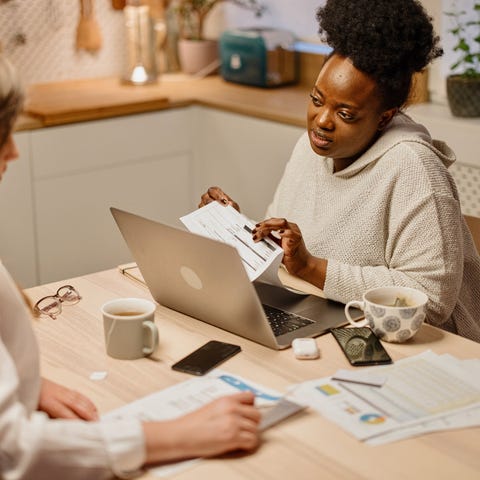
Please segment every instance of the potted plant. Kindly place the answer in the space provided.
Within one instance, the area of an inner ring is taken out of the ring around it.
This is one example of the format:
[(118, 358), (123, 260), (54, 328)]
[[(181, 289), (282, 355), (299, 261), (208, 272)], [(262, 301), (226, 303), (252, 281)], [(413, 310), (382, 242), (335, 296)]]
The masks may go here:
[(459, 59), (450, 67), (452, 74), (447, 77), (447, 97), (451, 112), (454, 116), (467, 117), (473, 117), (480, 116), (480, 1), (472, 0), (472, 11), (460, 10), (450, 11), (444, 13), (452, 20), (453, 26), (449, 31), (455, 39), (454, 51), (459, 53)]
[(205, 38), (204, 26), (206, 18), (215, 6), (224, 1), (228, 1), (240, 7), (245, 8), (254, 12), (256, 16), (261, 16), (266, 8), (256, 0), (178, 0), (172, 5), (177, 17), (179, 41), (178, 42), (178, 50), (180, 62), (183, 71), (187, 73), (197, 73), (202, 70), (206, 70), (210, 67), (212, 71), (219, 67), (217, 41)]

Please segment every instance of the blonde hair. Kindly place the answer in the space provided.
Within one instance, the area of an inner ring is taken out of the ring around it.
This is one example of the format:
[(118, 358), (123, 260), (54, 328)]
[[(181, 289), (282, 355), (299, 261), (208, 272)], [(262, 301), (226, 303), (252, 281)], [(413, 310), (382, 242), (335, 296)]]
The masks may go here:
[(4, 54), (0, 54), (0, 148), (3, 146), (11, 132), (16, 118), (22, 107), (24, 95), (22, 87), (16, 70)]
[[(24, 95), (22, 87), (17, 73), (14, 67), (0, 50), (0, 149), (2, 148), (11, 132), (16, 118), (22, 107)], [(21, 288), (18, 288), (27, 306), (33, 314), (34, 312), (31, 301), (25, 294)]]

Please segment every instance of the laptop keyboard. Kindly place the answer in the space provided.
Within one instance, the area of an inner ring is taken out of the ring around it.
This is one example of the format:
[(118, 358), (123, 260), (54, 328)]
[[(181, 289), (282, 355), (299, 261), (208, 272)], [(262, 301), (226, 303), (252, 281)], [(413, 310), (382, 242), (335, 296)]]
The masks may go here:
[(314, 322), (310, 320), (295, 314), (281, 310), (266, 304), (261, 304), (264, 310), (270, 325), (276, 337), (296, 330)]

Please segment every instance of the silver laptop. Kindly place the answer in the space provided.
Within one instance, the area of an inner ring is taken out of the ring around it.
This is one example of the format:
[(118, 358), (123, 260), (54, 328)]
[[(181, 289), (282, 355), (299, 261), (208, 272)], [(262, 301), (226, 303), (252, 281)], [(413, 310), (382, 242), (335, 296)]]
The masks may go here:
[(274, 349), (283, 349), (289, 347), (294, 338), (317, 336), (346, 323), (343, 304), (310, 295), (298, 294), (283, 288), (250, 281), (235, 247), (111, 207), (112, 214), (137, 264), (154, 299), (162, 305)]

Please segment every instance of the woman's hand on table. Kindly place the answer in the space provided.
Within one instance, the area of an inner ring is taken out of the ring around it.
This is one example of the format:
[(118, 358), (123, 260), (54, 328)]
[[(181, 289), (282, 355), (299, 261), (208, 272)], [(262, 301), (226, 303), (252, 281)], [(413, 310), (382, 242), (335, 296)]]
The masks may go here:
[(82, 419), (88, 421), (95, 421), (99, 419), (97, 408), (87, 397), (80, 393), (58, 384), (52, 381), (42, 378), (38, 409), (46, 413), (52, 418), (75, 419)]
[(217, 201), (225, 206), (230, 205), (238, 211), (240, 212), (240, 206), (220, 188), (215, 186), (208, 188), (208, 191), (201, 196), (201, 200), (198, 206), (200, 208), (212, 202), (213, 201)]
[(290, 222), (283, 218), (270, 218), (256, 224), (252, 233), (254, 241), (258, 242), (265, 237), (269, 237), (275, 240), (284, 249), (284, 254), (282, 262), (289, 273), (305, 280), (322, 289), (324, 288), (327, 264), (327, 260), (315, 257), (309, 253), (304, 242), (302, 234), (297, 224)]
[(254, 405), (254, 394), (250, 392), (239, 393), (219, 398), (192, 412), (176, 419), (164, 422), (148, 422), (143, 425), (146, 441), (147, 463), (178, 460), (183, 458), (206, 457), (216, 456), (235, 450), (251, 451), (258, 447), (260, 440), (258, 428), (261, 416), (259, 411)]

